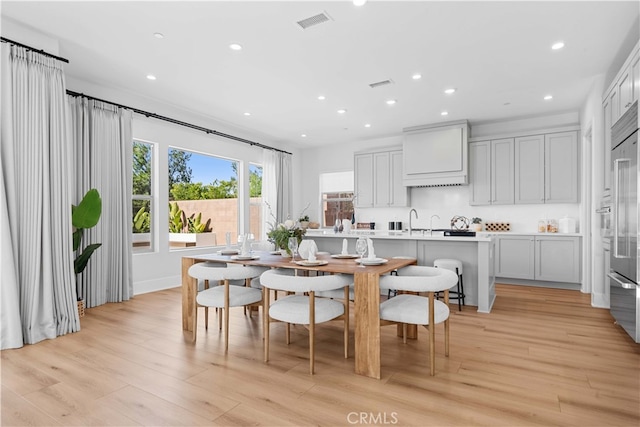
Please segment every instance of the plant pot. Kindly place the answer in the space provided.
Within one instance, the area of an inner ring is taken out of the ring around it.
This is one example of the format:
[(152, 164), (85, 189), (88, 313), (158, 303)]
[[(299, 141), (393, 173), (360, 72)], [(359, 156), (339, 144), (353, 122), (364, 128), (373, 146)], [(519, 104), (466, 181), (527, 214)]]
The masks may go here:
[(292, 256), (286, 249), (280, 249), (281, 256), (286, 257), (288, 258)]
[(309, 221), (302, 221), (301, 220), (300, 225), (301, 228), (306, 230), (309, 226)]
[(483, 227), (481, 223), (475, 223), (471, 225), (472, 230), (477, 232), (481, 232)]

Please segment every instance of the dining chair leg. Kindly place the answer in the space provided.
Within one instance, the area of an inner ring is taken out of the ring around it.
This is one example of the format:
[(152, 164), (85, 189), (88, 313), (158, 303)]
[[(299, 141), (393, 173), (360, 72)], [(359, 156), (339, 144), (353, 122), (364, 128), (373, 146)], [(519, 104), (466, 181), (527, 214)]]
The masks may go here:
[(269, 300), (270, 294), (268, 289), (264, 288), (265, 290), (263, 297), (263, 328), (264, 350), (264, 363), (268, 362), (269, 358), (269, 348), (270, 322), (269, 318), (268, 309), (270, 304)]
[(430, 375), (433, 376), (435, 375), (435, 331), (434, 324), (435, 320), (434, 311), (434, 293), (429, 291), (429, 323), (428, 327), (429, 333), (429, 345), (430, 367)]
[(290, 343), (290, 323), (286, 323), (285, 329), (285, 333), (286, 343), (288, 346)]
[(407, 325), (408, 324), (404, 323), (402, 325), (403, 343), (406, 344), (407, 342)]
[(310, 352), (309, 350), (310, 366), (310, 374), (313, 375), (314, 371), (315, 339), (315, 303), (314, 292), (312, 291), (309, 296), (309, 305), (310, 303), (309, 312), (309, 344)]
[(445, 338), (445, 356), (448, 357), (449, 355), (449, 332), (450, 330), (449, 319), (446, 319), (444, 323), (445, 335), (444, 340)]
[(349, 296), (349, 288), (345, 286), (344, 291), (344, 332), (344, 356), (346, 360), (348, 358), (349, 338), (349, 303), (350, 305)]
[(228, 280), (225, 280), (224, 287), (225, 285), (225, 299), (224, 303), (225, 307), (224, 306), (225, 324), (225, 352), (229, 351), (228, 350), (229, 327), (229, 284)]

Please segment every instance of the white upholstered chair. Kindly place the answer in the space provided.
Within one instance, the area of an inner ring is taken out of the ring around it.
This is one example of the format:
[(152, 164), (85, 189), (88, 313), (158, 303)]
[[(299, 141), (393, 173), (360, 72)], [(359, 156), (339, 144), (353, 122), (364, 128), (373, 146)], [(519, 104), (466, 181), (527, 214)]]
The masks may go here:
[[(443, 268), (420, 266), (408, 266), (398, 270), (398, 275), (387, 275), (380, 278), (380, 289), (398, 290), (398, 295), (380, 303), (380, 313), (381, 325), (394, 324), (403, 324), (403, 342), (406, 343), (407, 324), (421, 325), (427, 328), (429, 332), (430, 375), (435, 375), (435, 324), (444, 323), (445, 341), (445, 356), (449, 356), (449, 289), (456, 284), (458, 277), (454, 272)], [(435, 299), (436, 292), (444, 292), (444, 302)], [(427, 292), (427, 298), (416, 294), (421, 292)]]
[[(309, 329), (309, 351), (310, 373), (314, 375), (315, 337), (315, 325), (332, 320), (342, 319), (344, 323), (344, 357), (348, 358), (349, 309), (348, 296), (348, 287), (352, 280), (351, 276), (344, 276), (339, 274), (323, 276), (292, 276), (280, 274), (277, 270), (270, 270), (261, 275), (261, 284), (267, 289), (298, 293), (285, 296), (270, 303), (269, 292), (265, 291), (263, 316), (264, 326), (264, 359), (267, 363), (269, 359), (269, 338), (270, 322), (275, 321), (286, 322), (286, 343), (290, 344), (290, 324), (301, 324)], [(342, 288), (344, 301), (340, 301), (314, 296), (317, 291), (330, 291)]]
[[(264, 272), (265, 268), (252, 266), (230, 266), (221, 268), (214, 263), (196, 263), (188, 269), (188, 273), (191, 277), (205, 281), (205, 289), (197, 293), (196, 302), (198, 306), (213, 307), (220, 309), (218, 318), (219, 328), (222, 329), (222, 315), (224, 314), (225, 351), (228, 351), (229, 321), (229, 309), (233, 307), (253, 305), (262, 302), (262, 290), (250, 286), (251, 280)], [(233, 280), (244, 280), (244, 286), (233, 286), (229, 284)], [(221, 282), (221, 286), (208, 287), (208, 281)], [(195, 313), (197, 325), (197, 309)], [(208, 318), (205, 326), (208, 328)]]

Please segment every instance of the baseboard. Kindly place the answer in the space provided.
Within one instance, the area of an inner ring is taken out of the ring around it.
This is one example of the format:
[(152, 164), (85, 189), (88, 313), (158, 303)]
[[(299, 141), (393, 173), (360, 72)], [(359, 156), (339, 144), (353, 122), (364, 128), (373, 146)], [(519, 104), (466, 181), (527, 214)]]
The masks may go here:
[(143, 281), (134, 282), (133, 287), (134, 291), (134, 295), (144, 294), (157, 291), (169, 289), (181, 286), (182, 278), (179, 274), (176, 276), (172, 276)]
[(495, 284), (503, 284), (516, 285), (529, 286), (550, 288), (559, 289), (576, 290), (581, 291), (581, 284), (579, 283), (552, 282), (546, 281), (531, 280), (523, 279), (518, 279), (495, 277)]

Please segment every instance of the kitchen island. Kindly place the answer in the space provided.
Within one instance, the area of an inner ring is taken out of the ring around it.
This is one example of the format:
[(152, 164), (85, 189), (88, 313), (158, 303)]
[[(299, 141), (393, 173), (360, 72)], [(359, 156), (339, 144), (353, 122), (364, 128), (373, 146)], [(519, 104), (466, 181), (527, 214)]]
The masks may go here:
[(409, 257), (418, 259), (418, 265), (433, 266), (434, 259), (443, 258), (451, 258), (460, 260), (463, 264), (463, 271), (465, 298), (465, 304), (469, 306), (476, 306), (478, 312), (489, 313), (495, 300), (494, 249), (494, 240), (491, 235), (480, 234), (474, 237), (459, 237), (439, 235), (432, 235), (428, 232), (417, 231), (412, 233), (404, 232), (359, 230), (346, 233), (335, 233), (331, 230), (308, 230), (305, 238), (315, 240), (319, 250), (334, 253), (340, 253), (342, 249), (343, 239), (347, 239), (349, 253), (355, 253), (355, 242), (360, 236), (368, 237), (373, 240), (376, 256), (385, 258), (400, 257)]

